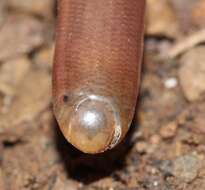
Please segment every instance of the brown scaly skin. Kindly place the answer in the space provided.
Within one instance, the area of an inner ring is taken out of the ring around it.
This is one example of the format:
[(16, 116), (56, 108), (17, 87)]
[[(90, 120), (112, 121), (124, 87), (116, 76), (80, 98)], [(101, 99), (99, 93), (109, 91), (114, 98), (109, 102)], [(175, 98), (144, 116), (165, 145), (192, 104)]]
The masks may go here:
[(127, 132), (133, 117), (137, 98), (140, 75), (143, 40), (145, 0), (58, 0), (58, 14), (56, 44), (53, 74), (53, 96), (54, 112), (60, 127), (67, 140), (77, 148), (86, 153), (99, 153), (111, 148), (118, 144), (123, 138)]

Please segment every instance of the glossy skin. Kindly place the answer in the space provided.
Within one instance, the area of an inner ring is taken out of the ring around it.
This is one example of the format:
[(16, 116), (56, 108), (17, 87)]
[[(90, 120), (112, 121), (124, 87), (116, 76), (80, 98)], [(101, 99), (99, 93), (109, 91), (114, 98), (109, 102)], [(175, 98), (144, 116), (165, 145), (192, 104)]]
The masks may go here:
[(137, 98), (140, 74), (143, 40), (145, 0), (65, 0), (58, 0), (58, 15), (56, 45), (53, 73), (53, 96), (54, 112), (60, 127), (67, 140), (77, 148), (86, 153), (99, 153), (111, 148), (118, 144), (123, 138), (127, 132), (133, 117)]

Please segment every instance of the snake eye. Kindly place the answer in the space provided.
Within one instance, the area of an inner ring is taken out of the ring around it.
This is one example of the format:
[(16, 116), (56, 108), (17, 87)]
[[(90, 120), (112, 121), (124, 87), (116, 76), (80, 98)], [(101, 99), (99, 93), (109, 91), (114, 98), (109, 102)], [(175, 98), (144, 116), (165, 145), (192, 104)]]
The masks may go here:
[(69, 96), (68, 95), (64, 95), (63, 98), (63, 102), (66, 103), (69, 101)]

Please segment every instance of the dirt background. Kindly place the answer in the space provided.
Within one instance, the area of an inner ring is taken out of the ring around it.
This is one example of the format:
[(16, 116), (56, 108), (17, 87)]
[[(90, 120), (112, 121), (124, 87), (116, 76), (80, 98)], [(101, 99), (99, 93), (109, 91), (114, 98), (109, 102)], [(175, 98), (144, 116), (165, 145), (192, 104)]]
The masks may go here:
[(205, 0), (147, 0), (145, 47), (144, 56), (141, 89), (137, 107), (135, 120), (125, 140), (116, 149), (94, 156), (83, 154), (72, 147), (63, 137), (53, 116), (51, 101), (51, 77), (56, 17), (56, 2), (52, 0), (0, 0), (0, 190), (127, 190), (205, 190), (205, 184)]

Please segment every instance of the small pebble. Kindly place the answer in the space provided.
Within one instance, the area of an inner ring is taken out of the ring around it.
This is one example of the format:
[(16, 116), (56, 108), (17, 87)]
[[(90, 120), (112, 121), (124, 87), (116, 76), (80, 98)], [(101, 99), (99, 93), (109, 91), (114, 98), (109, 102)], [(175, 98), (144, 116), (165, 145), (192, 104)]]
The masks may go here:
[(136, 147), (137, 152), (142, 153), (143, 153), (147, 152), (148, 146), (148, 144), (147, 143), (142, 141), (143, 142), (138, 142), (135, 147)]
[(177, 158), (173, 161), (173, 168), (172, 173), (175, 177), (181, 181), (186, 182), (188, 183), (192, 181), (197, 177), (198, 171), (198, 159), (193, 155), (184, 155), (186, 156), (181, 156)]
[(22, 12), (26, 12), (38, 15), (38, 16), (49, 17), (53, 16), (53, 11), (55, 3), (55, 1), (53, 0), (7, 0), (8, 2), (9, 8), (10, 8), (21, 11)]
[(5, 95), (14, 95), (14, 92), (16, 87), (28, 71), (30, 67), (31, 63), (31, 61), (27, 58), (28, 57), (23, 55), (23, 56), (16, 57), (15, 59), (11, 59), (3, 63), (0, 69), (0, 92)]
[(170, 89), (175, 88), (178, 84), (178, 83), (177, 79), (173, 77), (174, 78), (169, 78), (164, 81), (164, 86), (168, 89)]
[(153, 144), (159, 144), (161, 140), (160, 136), (158, 135), (152, 135), (149, 140), (150, 143)]
[(181, 59), (181, 66), (179, 70), (179, 78), (182, 89), (185, 96), (189, 101), (195, 101), (201, 99), (205, 92), (205, 66), (204, 62), (205, 58), (205, 46), (200, 46), (198, 47), (193, 49), (184, 54)]
[(157, 35), (164, 34), (164, 35), (172, 37), (178, 34), (179, 30), (179, 26), (177, 21), (176, 20), (176, 14), (173, 8), (168, 1), (162, 0), (148, 0), (147, 2), (146, 0), (147, 6), (147, 22), (146, 33), (149, 35)]
[(41, 46), (44, 42), (44, 29), (45, 29), (43, 25), (39, 20), (34, 17), (28, 16), (27, 17), (22, 15), (16, 16), (11, 15), (6, 20), (1, 28), (0, 43), (0, 61), (6, 61), (9, 59), (14, 58), (23, 54), (28, 53)]
[(52, 70), (53, 59), (54, 53), (54, 44), (51, 45), (51, 46), (40, 49), (41, 50), (36, 53), (35, 52), (34, 58), (34, 62), (38, 67), (43, 69)]
[(161, 127), (160, 132), (160, 136), (161, 134), (162, 138), (166, 138), (164, 139), (169, 138), (173, 138), (176, 134), (177, 128), (177, 124), (175, 122), (171, 122), (166, 125)]
[(1, 26), (2, 25), (7, 14), (6, 7), (7, 4), (5, 3), (7, 3), (6, 0), (1, 0), (0, 3), (0, 28)]
[(162, 160), (164, 161), (160, 161), (160, 163), (158, 165), (159, 170), (163, 173), (164, 176), (169, 176), (171, 174), (172, 168), (172, 162), (169, 160)]

